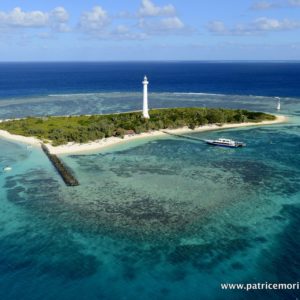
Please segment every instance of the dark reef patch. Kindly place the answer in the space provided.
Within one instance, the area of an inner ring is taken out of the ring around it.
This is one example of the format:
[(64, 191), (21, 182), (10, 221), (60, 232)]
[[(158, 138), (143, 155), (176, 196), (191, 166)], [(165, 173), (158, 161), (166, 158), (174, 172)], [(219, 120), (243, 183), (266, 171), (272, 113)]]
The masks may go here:
[(18, 186), (12, 189), (7, 190), (7, 197), (9, 200), (10, 201), (16, 204), (20, 204), (27, 200), (27, 199), (19, 194), (23, 192), (26, 190), (22, 187)]
[[(282, 206), (281, 215), (284, 219), (289, 221), (284, 230), (278, 234), (275, 240), (277, 242), (273, 244), (271, 249), (266, 250), (262, 253), (261, 262), (260, 260), (261, 267), (264, 271), (262, 280), (272, 282), (295, 283), (299, 281), (300, 273), (300, 233), (299, 229), (300, 223), (300, 208), (299, 204), (287, 204)], [(278, 290), (276, 293), (277, 299), (296, 299), (300, 296), (297, 290)]]
[(272, 220), (282, 222), (287, 221), (287, 218), (283, 216), (279, 215), (275, 215), (275, 216), (265, 218), (268, 220)]
[(175, 267), (173, 271), (169, 274), (169, 278), (172, 282), (176, 282), (184, 280), (188, 274), (187, 270), (185, 270), (185, 269), (181, 267), (179, 268), (180, 267)]
[(118, 176), (123, 177), (128, 177), (134, 175), (132, 174), (137, 174), (141, 175), (150, 174), (155, 175), (153, 174), (160, 175), (178, 175), (179, 171), (179, 168), (174, 167), (158, 166), (152, 166), (150, 165), (148, 166), (144, 164), (143, 163), (142, 167), (140, 163), (132, 163), (128, 164), (122, 164), (117, 167), (113, 167), (109, 169)]
[(6, 183), (4, 184), (4, 188), (12, 188), (16, 186), (17, 185), (17, 181), (13, 179), (13, 176), (12, 178), (8, 178), (6, 179)]
[(236, 270), (240, 270), (244, 269), (244, 265), (239, 262), (236, 262), (231, 264), (232, 269)]
[(264, 237), (262, 236), (258, 236), (254, 238), (253, 241), (257, 243), (266, 243), (267, 241), (268, 240)]
[(21, 175), (17, 175), (12, 178), (14, 179), (8, 178), (6, 180), (5, 185), (7, 189), (7, 199), (12, 202), (16, 204), (20, 204), (24, 206), (28, 205), (32, 208), (32, 203), (34, 202), (38, 203), (51, 200), (52, 196), (56, 195), (58, 190), (59, 190), (59, 186), (56, 180), (49, 177), (49, 174), (40, 169), (35, 170), (31, 170), (28, 172)]
[(42, 263), (39, 267), (42, 274), (51, 274), (57, 277), (63, 277), (71, 280), (75, 280), (85, 278), (94, 275), (97, 271), (100, 264), (94, 256), (90, 255), (85, 255), (77, 251), (75, 252), (66, 253), (70, 256), (68, 258), (62, 257), (50, 259), (49, 263)]
[(216, 242), (203, 244), (181, 245), (178, 246), (169, 254), (168, 259), (170, 263), (175, 264), (190, 263), (196, 268), (200, 270), (209, 269), (238, 253), (244, 251), (252, 245), (248, 240), (241, 238), (237, 238), (235, 239), (227, 239), (219, 240)]
[(124, 264), (126, 265), (123, 265), (123, 269), (122, 274), (123, 278), (127, 281), (131, 281), (135, 279), (137, 275), (136, 276), (136, 272), (135, 270), (132, 266), (128, 265)]
[[(96, 273), (100, 264), (94, 256), (88, 255), (81, 253), (81, 247), (75, 243), (64, 233), (60, 234), (56, 231), (53, 233), (44, 231), (43, 235), (35, 229), (35, 233), (20, 231), (2, 238), (0, 242), (0, 248), (2, 255), (0, 261), (1, 269), (6, 272), (15, 272), (24, 269), (28, 270), (33, 269), (38, 270), (40, 275), (49, 275), (57, 277), (61, 277), (72, 280), (88, 277)], [(50, 238), (50, 236), (55, 237), (56, 238)]]
[(270, 192), (283, 196), (290, 196), (296, 194), (300, 189), (300, 181), (296, 178), (300, 178), (300, 172), (296, 170), (276, 168), (270, 164), (266, 162), (249, 160), (223, 160), (223, 161), (212, 163), (213, 167), (218, 168), (222, 168), (223, 170), (228, 172), (237, 173), (239, 177), (243, 179), (244, 183), (248, 185), (252, 188), (254, 187), (257, 188), (266, 189)]

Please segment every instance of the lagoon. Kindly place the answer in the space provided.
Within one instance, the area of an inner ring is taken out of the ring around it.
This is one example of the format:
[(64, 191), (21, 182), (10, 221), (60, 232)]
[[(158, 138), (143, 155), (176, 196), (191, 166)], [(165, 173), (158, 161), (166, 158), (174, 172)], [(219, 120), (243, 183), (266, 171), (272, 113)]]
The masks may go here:
[[(225, 149), (171, 137), (147, 138), (116, 145), (87, 155), (65, 154), (60, 157), (75, 173), (82, 185), (70, 189), (66, 187), (40, 149), (1, 139), (0, 165), (12, 165), (13, 171), (0, 174), (0, 219), (1, 233), (0, 237), (1, 263), (0, 298), (5, 300), (18, 299), (237, 299), (289, 299), (297, 296), (297, 291), (262, 291), (242, 292), (221, 290), (220, 284), (228, 282), (297, 282), (299, 275), (299, 223), (300, 159), (299, 155), (300, 99), (291, 94), (282, 98), (282, 114), (289, 117), (288, 123), (260, 127), (234, 128), (211, 132), (199, 132), (191, 135), (203, 139), (225, 137), (246, 141), (247, 147), (240, 149)], [(109, 92), (55, 96), (41, 95), (1, 100), (0, 118), (20, 117), (29, 113), (36, 115), (51, 114), (82, 114), (132, 110), (142, 95), (135, 91), (121, 93)], [(197, 94), (184, 94), (172, 92), (159, 92), (148, 95), (155, 107), (201, 106), (242, 108), (275, 113), (276, 103), (273, 97), (238, 95), (206, 95), (199, 89)]]

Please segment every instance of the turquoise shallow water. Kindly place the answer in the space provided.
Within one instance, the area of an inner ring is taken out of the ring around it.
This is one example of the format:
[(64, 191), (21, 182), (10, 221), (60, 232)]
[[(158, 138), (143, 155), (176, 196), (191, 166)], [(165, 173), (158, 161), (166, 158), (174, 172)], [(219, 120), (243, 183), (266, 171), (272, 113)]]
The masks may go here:
[[(295, 299), (298, 291), (258, 291), (254, 292), (222, 291), (219, 284), (223, 282), (298, 282), (299, 276), (300, 158), (300, 104), (299, 99), (284, 98), (282, 113), (291, 116), (287, 124), (226, 130), (193, 134), (200, 138), (227, 137), (245, 141), (248, 146), (242, 149), (227, 149), (210, 147), (202, 143), (173, 138), (146, 139), (120, 145), (89, 155), (67, 155), (61, 157), (77, 176), (82, 185), (74, 188), (66, 188), (40, 149), (28, 149), (23, 145), (0, 140), (1, 153), (0, 160), (1, 167), (11, 165), (14, 171), (0, 174), (0, 229), (0, 249), (1, 253), (0, 274), (0, 299), (199, 299)], [(123, 102), (114, 94), (85, 95), (87, 101), (73, 103), (75, 96), (62, 96), (68, 99), (30, 99), (20, 107), (32, 109), (36, 115), (48, 113), (70, 114), (131, 110), (135, 108), (129, 100), (134, 94), (126, 95)], [(158, 106), (199, 105), (208, 103), (212, 106), (243, 107), (274, 112), (274, 99), (261, 97), (188, 94), (157, 94), (153, 96)], [(20, 99), (14, 104), (2, 102), (2, 116), (9, 117), (20, 104)]]
[[(110, 93), (92, 93), (70, 94), (53, 94), (24, 98), (17, 98), (1, 99), (0, 104), (0, 119), (22, 117), (33, 115), (35, 116), (52, 115), (69, 115), (92, 114), (100, 114), (129, 111), (141, 110), (141, 92), (112, 92)], [(241, 108), (264, 111), (271, 110), (273, 113), (277, 100), (273, 97), (233, 95), (194, 93), (180, 93), (171, 92), (167, 93), (150, 93), (151, 100), (149, 104), (151, 108), (172, 107), (191, 107), (198, 106), (232, 108)], [(294, 113), (293, 104), (298, 105), (298, 99), (294, 98), (285, 97), (284, 100), (285, 105), (284, 112)]]

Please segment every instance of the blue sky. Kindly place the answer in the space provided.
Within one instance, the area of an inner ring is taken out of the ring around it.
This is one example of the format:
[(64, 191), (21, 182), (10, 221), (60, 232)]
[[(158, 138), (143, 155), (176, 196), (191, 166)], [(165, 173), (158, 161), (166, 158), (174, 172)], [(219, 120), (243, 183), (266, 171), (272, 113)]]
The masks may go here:
[(208, 0), (192, 0), (188, 1), (178, 0), (132, 0), (128, 1), (106, 0), (54, 0), (48, 1), (26, 0), (0, 0), (0, 61), (92, 61), (133, 60), (300, 60), (300, 0)]

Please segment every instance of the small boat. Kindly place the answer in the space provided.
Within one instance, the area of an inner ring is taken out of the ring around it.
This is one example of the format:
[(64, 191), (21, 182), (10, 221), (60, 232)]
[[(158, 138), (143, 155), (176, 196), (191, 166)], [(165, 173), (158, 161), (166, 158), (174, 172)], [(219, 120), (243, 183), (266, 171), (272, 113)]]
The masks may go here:
[(3, 171), (7, 172), (12, 170), (12, 167), (7, 166), (3, 168)]
[(232, 140), (230, 139), (220, 138), (216, 140), (205, 140), (206, 143), (210, 145), (225, 147), (234, 148), (243, 147), (247, 145), (245, 143)]

